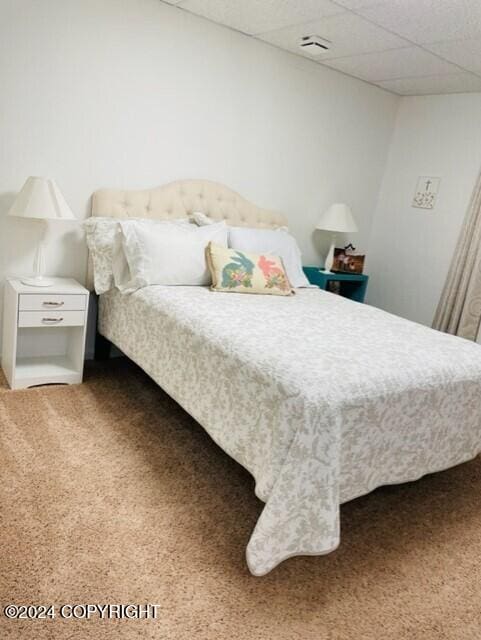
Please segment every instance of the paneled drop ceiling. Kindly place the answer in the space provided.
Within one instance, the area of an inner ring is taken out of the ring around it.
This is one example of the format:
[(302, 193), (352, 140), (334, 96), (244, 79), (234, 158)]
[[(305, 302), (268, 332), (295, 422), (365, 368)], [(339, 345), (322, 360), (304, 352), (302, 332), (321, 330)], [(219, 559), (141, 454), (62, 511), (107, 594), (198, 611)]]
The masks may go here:
[[(401, 95), (440, 94), (466, 92), (481, 92), (481, 0), (163, 0), (166, 2), (274, 45)], [(329, 49), (315, 57), (299, 47), (300, 37), (316, 35), (330, 42)]]

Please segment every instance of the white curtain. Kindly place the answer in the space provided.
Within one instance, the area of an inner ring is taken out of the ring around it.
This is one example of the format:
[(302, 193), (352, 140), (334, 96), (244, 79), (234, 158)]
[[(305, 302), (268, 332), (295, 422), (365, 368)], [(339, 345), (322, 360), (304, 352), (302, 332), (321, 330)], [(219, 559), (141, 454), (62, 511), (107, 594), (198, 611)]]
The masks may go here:
[(456, 248), (448, 275), (433, 322), (433, 328), (472, 340), (477, 340), (481, 324), (481, 173), (477, 181)]

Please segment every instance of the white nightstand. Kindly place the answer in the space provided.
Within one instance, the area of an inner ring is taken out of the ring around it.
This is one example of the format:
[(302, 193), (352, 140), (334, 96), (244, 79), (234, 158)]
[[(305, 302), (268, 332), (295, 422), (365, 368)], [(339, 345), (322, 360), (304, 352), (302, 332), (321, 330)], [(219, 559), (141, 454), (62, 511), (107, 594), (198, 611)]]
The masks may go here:
[(19, 279), (11, 278), (6, 280), (4, 300), (2, 367), (11, 388), (18, 389), (44, 384), (64, 384), (81, 383), (83, 374), (86, 328), (89, 294), (88, 290), (71, 278), (54, 278), (54, 284), (46, 289), (23, 285)]

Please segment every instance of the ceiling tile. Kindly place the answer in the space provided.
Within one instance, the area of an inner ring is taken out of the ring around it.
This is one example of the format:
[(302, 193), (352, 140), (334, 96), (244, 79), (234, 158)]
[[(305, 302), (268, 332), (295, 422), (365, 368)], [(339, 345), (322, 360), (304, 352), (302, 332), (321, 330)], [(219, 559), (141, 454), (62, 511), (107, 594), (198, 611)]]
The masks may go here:
[(407, 77), (427, 76), (440, 74), (459, 73), (459, 68), (444, 61), (418, 47), (413, 46), (400, 49), (389, 50), (382, 53), (372, 53), (324, 61), (323, 63), (348, 74), (375, 83), (385, 80)]
[(481, 39), (475, 39), (444, 42), (426, 45), (426, 48), (447, 60), (454, 63), (467, 70), (481, 73)]
[(449, 40), (473, 38), (481, 37), (481, 0), (390, 0), (389, 2), (357, 9), (359, 13), (375, 23), (419, 44), (431, 43)]
[(318, 56), (311, 56), (306, 51), (305, 55), (315, 60), (319, 60), (335, 58), (363, 53), (380, 51), (408, 46), (410, 43), (368, 22), (362, 18), (352, 13), (347, 12), (342, 14), (280, 30), (269, 32), (258, 37), (279, 47), (300, 54), (304, 53), (299, 47), (299, 41), (302, 36), (309, 35), (317, 35), (332, 42), (332, 47)]
[(468, 73), (454, 74), (416, 78), (404, 78), (376, 83), (381, 87), (393, 92), (403, 95), (422, 95), (441, 94), (458, 93), (481, 92), (481, 78), (475, 75)]
[(177, 6), (222, 24), (251, 35), (277, 29), (296, 24), (343, 12), (343, 8), (328, 0), (262, 0), (262, 3), (257, 0), (182, 0)]

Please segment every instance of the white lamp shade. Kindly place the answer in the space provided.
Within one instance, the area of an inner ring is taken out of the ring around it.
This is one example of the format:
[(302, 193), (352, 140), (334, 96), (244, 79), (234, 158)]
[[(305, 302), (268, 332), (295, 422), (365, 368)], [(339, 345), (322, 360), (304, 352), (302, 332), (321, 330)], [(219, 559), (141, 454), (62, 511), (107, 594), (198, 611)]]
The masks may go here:
[(349, 232), (357, 232), (358, 228), (355, 221), (350, 208), (348, 205), (341, 203), (335, 203), (330, 206), (321, 217), (316, 227), (318, 229), (334, 232), (348, 233)]
[(29, 177), (18, 194), (8, 214), (12, 216), (42, 219), (74, 219), (75, 217), (56, 184), (53, 180), (40, 177)]

